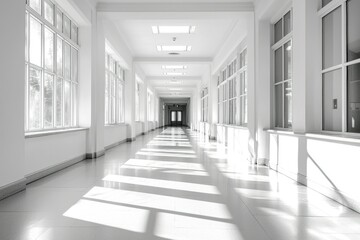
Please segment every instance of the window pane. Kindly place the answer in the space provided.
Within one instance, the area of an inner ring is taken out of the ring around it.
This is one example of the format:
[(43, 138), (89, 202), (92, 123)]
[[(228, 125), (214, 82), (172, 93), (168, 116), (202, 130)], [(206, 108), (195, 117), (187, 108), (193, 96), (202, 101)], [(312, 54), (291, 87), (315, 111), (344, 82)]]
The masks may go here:
[(109, 113), (108, 108), (109, 110), (109, 100), (108, 102), (109, 96), (109, 81), (108, 74), (109, 76), (108, 72), (106, 72), (105, 77), (105, 124), (108, 124), (109, 122)]
[(359, 23), (360, 1), (358, 0), (349, 0), (347, 3), (347, 55), (348, 61), (351, 61), (360, 58), (360, 34)]
[(62, 126), (62, 112), (63, 104), (62, 106), (63, 100), (63, 80), (60, 78), (58, 78), (56, 82), (56, 126), (58, 127)]
[(326, 6), (326, 5), (332, 1), (333, 0), (322, 0), (322, 7)]
[(41, 30), (42, 26), (41, 23), (36, 20), (32, 17), (30, 17), (30, 62), (38, 66), (41, 66), (41, 44), (42, 46)]
[(72, 86), (72, 126), (77, 126), (77, 84), (73, 83)]
[(63, 43), (62, 39), (58, 38), (57, 39), (57, 73), (61, 76), (63, 76)]
[(71, 77), (71, 49), (70, 45), (65, 42), (64, 43), (64, 66), (65, 74), (64, 74), (66, 79), (70, 79)]
[(277, 42), (281, 39), (282, 39), (283, 36), (282, 31), (282, 19), (281, 19), (275, 24), (274, 29), (275, 43)]
[(66, 36), (69, 38), (70, 38), (71, 24), (70, 20), (64, 13), (63, 16), (63, 32), (65, 35)]
[(44, 117), (44, 128), (49, 128), (53, 127), (53, 79), (54, 79), (52, 75), (45, 73), (44, 76), (44, 94), (43, 92), (44, 98), (43, 102), (44, 101), (43, 105), (44, 107), (43, 111)]
[(323, 74), (323, 130), (330, 131), (342, 131), (342, 80), (341, 82), (342, 77), (341, 70), (337, 70)]
[(282, 128), (284, 127), (283, 122), (283, 84), (279, 84), (275, 86), (275, 127), (279, 127)]
[(28, 61), (28, 46), (29, 42), (28, 38), (29, 36), (28, 37), (29, 32), (28, 29), (29, 21), (28, 23), (29, 19), (29, 15), (26, 11), (25, 18), (25, 61)]
[(284, 97), (284, 122), (284, 127), (287, 128), (291, 128), (292, 126), (292, 82), (290, 81), (284, 84), (285, 89), (284, 92), (285, 96)]
[(71, 63), (72, 64), (71, 69), (71, 80), (77, 82), (78, 80), (78, 51), (76, 49), (72, 48), (71, 51), (72, 56)]
[(41, 0), (29, 0), (29, 6), (33, 9), (38, 13), (41, 15)]
[(76, 25), (72, 22), (71, 23), (71, 38), (76, 44), (78, 41), (78, 29)]
[(284, 45), (284, 80), (287, 80), (292, 78), (292, 45), (291, 40)]
[(325, 69), (337, 65), (341, 63), (341, 44), (342, 40), (341, 27), (341, 8), (339, 7), (333, 11), (324, 17), (323, 16), (322, 23), (323, 28), (322, 37), (322, 44), (323, 44), (322, 48), (323, 56), (322, 55), (323, 63), (323, 69)]
[(176, 113), (177, 112), (173, 111), (171, 113), (171, 121), (176, 121)]
[(53, 25), (54, 23), (54, 4), (47, 0), (45, 0), (44, 3), (44, 16), (47, 21)]
[(44, 56), (45, 68), (48, 70), (53, 71), (54, 63), (54, 37), (55, 37), (54, 33), (49, 30), (45, 27), (44, 36)]
[(64, 81), (64, 127), (65, 125), (67, 127), (71, 125), (71, 85), (69, 81)]
[(347, 70), (348, 86), (347, 84), (348, 90), (347, 89), (348, 98), (348, 102), (347, 123), (348, 127), (347, 127), (349, 132), (360, 132), (360, 64), (356, 64), (348, 67)]
[(29, 85), (28, 83), (29, 89), (28, 88), (29, 94), (29, 113), (28, 111), (29, 117), (29, 129), (34, 130), (32, 129), (37, 129), (41, 128), (41, 71), (35, 69), (30, 67), (29, 74)]
[(275, 51), (275, 83), (283, 81), (283, 67), (282, 58), (283, 56), (282, 51), (282, 47), (281, 47)]
[(61, 33), (62, 31), (62, 12), (58, 9), (56, 9), (56, 27)]
[(285, 36), (292, 31), (291, 13), (290, 10), (284, 17), (284, 36)]

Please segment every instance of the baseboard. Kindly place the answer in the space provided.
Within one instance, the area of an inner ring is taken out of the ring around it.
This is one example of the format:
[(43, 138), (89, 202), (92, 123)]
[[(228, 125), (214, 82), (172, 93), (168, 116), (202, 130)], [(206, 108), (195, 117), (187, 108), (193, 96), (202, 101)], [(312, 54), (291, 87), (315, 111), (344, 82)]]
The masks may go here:
[(116, 142), (105, 147), (105, 151), (115, 147), (124, 143), (127, 142), (127, 139), (123, 139), (125, 140), (122, 140), (118, 142)]
[(26, 182), (27, 182), (26, 178), (23, 178), (14, 182), (1, 187), (0, 188), (0, 200), (2, 200), (10, 196), (26, 189)]
[(214, 140), (215, 142), (217, 138), (216, 137), (216, 136), (209, 136), (209, 140)]
[(301, 174), (298, 173), (296, 174), (285, 169), (278, 166), (277, 164), (277, 170), (271, 167), (270, 168), (286, 176), (303, 185), (308, 187), (321, 194), (355, 211), (360, 213), (360, 201), (351, 197), (337, 189), (327, 187), (317, 183), (309, 179), (305, 176)]
[(91, 159), (98, 158), (104, 155), (105, 155), (105, 150), (102, 150), (97, 152), (91, 153), (87, 153), (86, 155), (86, 159)]
[(86, 154), (79, 156), (67, 161), (52, 166), (36, 172), (30, 174), (25, 176), (26, 182), (26, 184), (28, 184), (35, 181), (45, 177), (59, 171), (71, 166), (86, 159)]
[(128, 138), (127, 137), (126, 142), (132, 142), (136, 140), (136, 137), (132, 137), (134, 138)]

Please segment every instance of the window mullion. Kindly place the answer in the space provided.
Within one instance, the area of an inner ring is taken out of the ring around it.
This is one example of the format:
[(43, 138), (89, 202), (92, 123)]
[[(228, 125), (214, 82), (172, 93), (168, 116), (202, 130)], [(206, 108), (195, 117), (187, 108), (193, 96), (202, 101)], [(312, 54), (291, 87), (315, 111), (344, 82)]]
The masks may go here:
[(342, 80), (342, 96), (343, 94), (342, 101), (342, 130), (343, 132), (347, 132), (347, 113), (348, 111), (347, 106), (348, 108), (347, 99), (348, 101), (347, 94), (347, 66), (346, 68), (345, 64), (347, 61), (347, 17), (346, 6), (346, 2), (347, 1), (343, 2), (341, 6), (342, 17), (342, 25), (341, 23), (342, 29)]

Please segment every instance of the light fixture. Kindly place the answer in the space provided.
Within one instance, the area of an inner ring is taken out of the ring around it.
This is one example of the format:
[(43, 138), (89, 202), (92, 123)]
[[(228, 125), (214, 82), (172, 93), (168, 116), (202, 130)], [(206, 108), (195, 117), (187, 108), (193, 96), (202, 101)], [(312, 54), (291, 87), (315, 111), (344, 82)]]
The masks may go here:
[(170, 91), (181, 91), (183, 89), (181, 88), (169, 88)]
[(171, 45), (173, 46), (167, 45), (157, 45), (157, 49), (158, 51), (173, 52), (182, 52), (191, 51), (192, 47), (191, 46), (181, 45)]
[(187, 69), (187, 66), (183, 65), (162, 65), (162, 69)]
[(164, 75), (169, 76), (182, 76), (186, 74), (182, 72), (181, 72), (164, 72)]
[(188, 26), (152, 26), (152, 32), (155, 34), (189, 34), (194, 33), (196, 28), (195, 26), (190, 26), (190, 25)]

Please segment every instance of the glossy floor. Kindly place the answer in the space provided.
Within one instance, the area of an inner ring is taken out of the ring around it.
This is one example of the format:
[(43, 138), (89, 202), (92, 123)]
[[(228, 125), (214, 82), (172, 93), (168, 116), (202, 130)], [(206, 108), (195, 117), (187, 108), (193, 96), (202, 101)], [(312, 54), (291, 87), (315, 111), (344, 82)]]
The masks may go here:
[(185, 240), (202, 239), (240, 240), (244, 239), (253, 240), (312, 239), (341, 240), (360, 239), (360, 215), (325, 197), (263, 166), (252, 166), (240, 157), (227, 152), (226, 148), (215, 143), (206, 141), (198, 134), (181, 128), (169, 128), (165, 130), (157, 130), (145, 136), (138, 137), (136, 142), (121, 145), (106, 152), (104, 157), (90, 161), (85, 161), (29, 185), (27, 190), (0, 202), (0, 240), (41, 239), (41, 240), (118, 239), (130, 240), (134, 239)]

